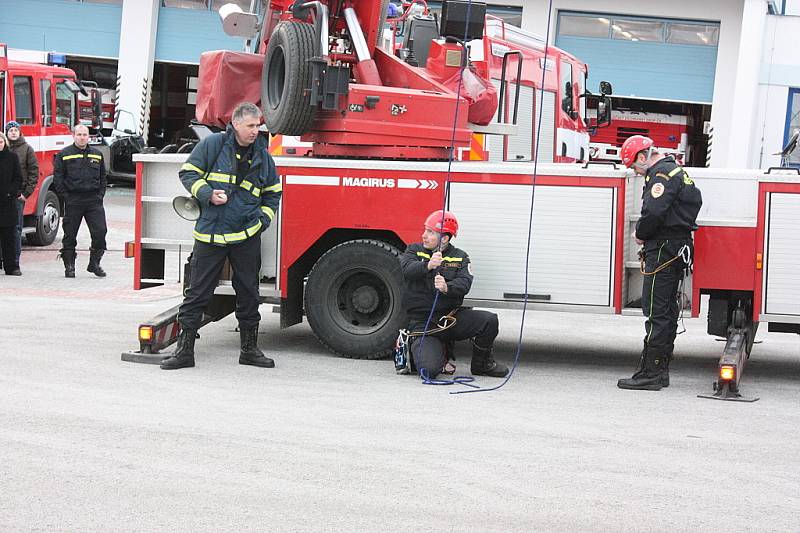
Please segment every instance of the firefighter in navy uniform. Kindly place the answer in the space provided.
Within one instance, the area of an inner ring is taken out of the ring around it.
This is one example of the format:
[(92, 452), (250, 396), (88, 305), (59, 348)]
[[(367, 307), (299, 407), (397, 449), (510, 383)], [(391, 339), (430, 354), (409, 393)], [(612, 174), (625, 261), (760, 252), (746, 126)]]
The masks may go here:
[(672, 358), (680, 311), (678, 290), (681, 280), (691, 266), (693, 254), (692, 231), (697, 230), (696, 219), (702, 205), (701, 193), (687, 173), (672, 157), (658, 153), (654, 148), (652, 139), (642, 136), (632, 136), (626, 140), (621, 149), (622, 163), (645, 177), (641, 216), (636, 226), (634, 237), (644, 256), (643, 267), (642, 312), (646, 315), (644, 345), (638, 368), (631, 378), (618, 380), (618, 387), (625, 389), (656, 390), (669, 386), (669, 363)]
[(226, 258), (230, 261), (233, 272), (232, 285), (236, 294), (236, 317), (239, 323), (241, 347), (239, 364), (273, 368), (275, 361), (264, 356), (257, 344), (259, 320), (259, 279), (261, 263), (261, 234), (270, 224), (278, 209), (282, 188), (274, 163), (267, 150), (267, 140), (257, 132), (263, 115), (253, 103), (241, 103), (235, 109), (226, 132), (212, 134), (198, 143), (181, 169), (179, 176), (184, 186), (201, 204), (201, 213), (193, 232), (195, 241), (191, 259), (191, 282), (185, 298), (179, 309), (178, 318), (181, 328), (174, 355), (162, 361), (161, 369), (176, 369), (194, 366), (194, 344), (204, 310), (213, 296)]
[(410, 347), (415, 367), (421, 376), (432, 379), (442, 372), (447, 363), (446, 345), (458, 340), (471, 339), (473, 348), (471, 374), (498, 377), (504, 377), (508, 372), (508, 368), (494, 360), (492, 354), (493, 344), (498, 332), (498, 319), (496, 314), (485, 311), (459, 308), (471, 287), (473, 279), (469, 256), (463, 251), (450, 244), (450, 240), (456, 236), (458, 231), (458, 221), (451, 212), (438, 210), (427, 217), (421, 243), (412, 244), (407, 247), (400, 260), (405, 282), (403, 302), (409, 320), (408, 331), (419, 332), (424, 330), (436, 298), (436, 306), (428, 327), (428, 331), (437, 326), (441, 317), (455, 311), (456, 322), (451, 328), (422, 337), (415, 337)]
[(87, 270), (99, 277), (105, 277), (106, 273), (99, 265), (106, 249), (107, 224), (103, 203), (107, 181), (106, 168), (100, 151), (88, 145), (89, 139), (89, 129), (83, 125), (76, 125), (73, 129), (74, 143), (57, 154), (54, 162), (53, 183), (56, 192), (66, 205), (63, 220), (64, 233), (60, 252), (65, 268), (65, 278), (75, 278), (75, 270), (77, 235), (82, 219), (85, 219), (91, 236), (90, 256)]

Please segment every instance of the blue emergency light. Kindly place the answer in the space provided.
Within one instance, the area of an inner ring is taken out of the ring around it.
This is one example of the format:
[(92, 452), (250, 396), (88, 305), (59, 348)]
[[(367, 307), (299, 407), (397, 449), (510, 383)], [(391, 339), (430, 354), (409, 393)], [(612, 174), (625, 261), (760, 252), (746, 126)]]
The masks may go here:
[(47, 63), (51, 65), (66, 65), (66, 54), (60, 53), (50, 52), (47, 56)]

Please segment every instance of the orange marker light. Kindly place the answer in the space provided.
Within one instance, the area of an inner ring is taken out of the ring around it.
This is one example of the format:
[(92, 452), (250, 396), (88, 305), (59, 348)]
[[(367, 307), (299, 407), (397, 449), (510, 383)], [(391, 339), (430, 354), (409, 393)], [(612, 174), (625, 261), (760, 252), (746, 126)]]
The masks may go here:
[(135, 242), (131, 241), (127, 241), (125, 244), (124, 251), (124, 257), (127, 258), (133, 258), (135, 255)]
[(153, 326), (139, 326), (139, 341), (153, 341)]
[(734, 381), (736, 372), (735, 367), (731, 366), (722, 366), (719, 373), (720, 379), (726, 381)]
[(763, 254), (761, 253), (757, 253), (756, 256), (756, 268), (757, 270), (761, 270), (763, 266)]

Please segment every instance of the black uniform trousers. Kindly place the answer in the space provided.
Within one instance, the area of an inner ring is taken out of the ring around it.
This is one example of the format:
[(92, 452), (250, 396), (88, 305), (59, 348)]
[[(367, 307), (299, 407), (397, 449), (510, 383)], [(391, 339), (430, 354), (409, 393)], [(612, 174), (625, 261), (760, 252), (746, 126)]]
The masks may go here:
[[(644, 276), (642, 294), (642, 311), (646, 318), (644, 344), (648, 354), (654, 355), (667, 356), (672, 355), (680, 310), (678, 290), (686, 265), (683, 259), (679, 258), (655, 274)], [(655, 272), (658, 268), (677, 256), (684, 245), (688, 245), (693, 255), (692, 240), (685, 239), (651, 240), (646, 242), (644, 247), (646, 272)]]
[(9, 274), (19, 267), (15, 259), (16, 227), (14, 226), (6, 226), (4, 227), (0, 227), (0, 250), (2, 251), (3, 267), (6, 274)]
[[(450, 342), (472, 338), (474, 343), (483, 348), (491, 348), (499, 330), (498, 316), (488, 311), (468, 309), (460, 309), (456, 314), (456, 322), (453, 327), (438, 333), (414, 338), (411, 344), (410, 348), (417, 373), (424, 369), (427, 377), (433, 378), (442, 372), (447, 362), (445, 347)], [(422, 331), (425, 327), (425, 321), (412, 320), (409, 327), (409, 331)], [(427, 328), (432, 329), (437, 326), (438, 321), (433, 321)]]
[(236, 295), (236, 307), (235, 312), (240, 329), (251, 329), (257, 326), (260, 320), (259, 276), (261, 265), (261, 243), (260, 236), (256, 235), (236, 244), (230, 244), (226, 246), (217, 246), (197, 241), (194, 244), (191, 261), (191, 272), (190, 285), (183, 302), (179, 308), (178, 320), (183, 330), (196, 330), (200, 327), (203, 313), (214, 293), (226, 258), (229, 260), (233, 272), (232, 285)]
[(94, 193), (71, 193), (66, 202), (65, 213), (63, 219), (63, 226), (64, 234), (62, 242), (62, 251), (74, 251), (77, 244), (77, 235), (80, 227), (81, 221), (85, 219), (91, 236), (91, 249), (106, 250), (106, 239), (107, 229), (106, 218), (103, 203), (103, 198)]

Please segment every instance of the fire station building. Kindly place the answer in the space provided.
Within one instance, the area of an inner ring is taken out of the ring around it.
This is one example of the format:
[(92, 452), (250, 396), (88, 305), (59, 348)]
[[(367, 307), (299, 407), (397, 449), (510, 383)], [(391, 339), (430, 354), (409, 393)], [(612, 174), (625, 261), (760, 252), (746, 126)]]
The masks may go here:
[[(666, 2), (563, 0), (552, 0), (489, 0), (487, 12), (544, 38), (589, 64), (589, 89), (603, 79), (613, 84), (615, 109), (621, 114), (666, 117), (685, 123), (687, 162), (695, 166), (766, 168), (780, 163), (778, 153), (800, 123), (800, 60), (795, 52), (794, 37), (800, 33), (800, 0), (674, 0)], [(143, 133), (151, 146), (163, 145), (193, 117), (199, 54), (214, 49), (244, 50), (244, 40), (225, 35), (217, 11), (227, 0), (0, 0), (0, 39), (8, 44), (10, 57), (39, 61), (49, 52), (60, 52), (82, 80), (95, 81), (113, 103), (124, 126)], [(251, 0), (234, 0), (245, 11), (250, 11)], [(648, 132), (646, 123), (637, 131), (618, 131), (618, 135)], [(441, 2), (428, 1), (429, 8), (438, 11)]]

